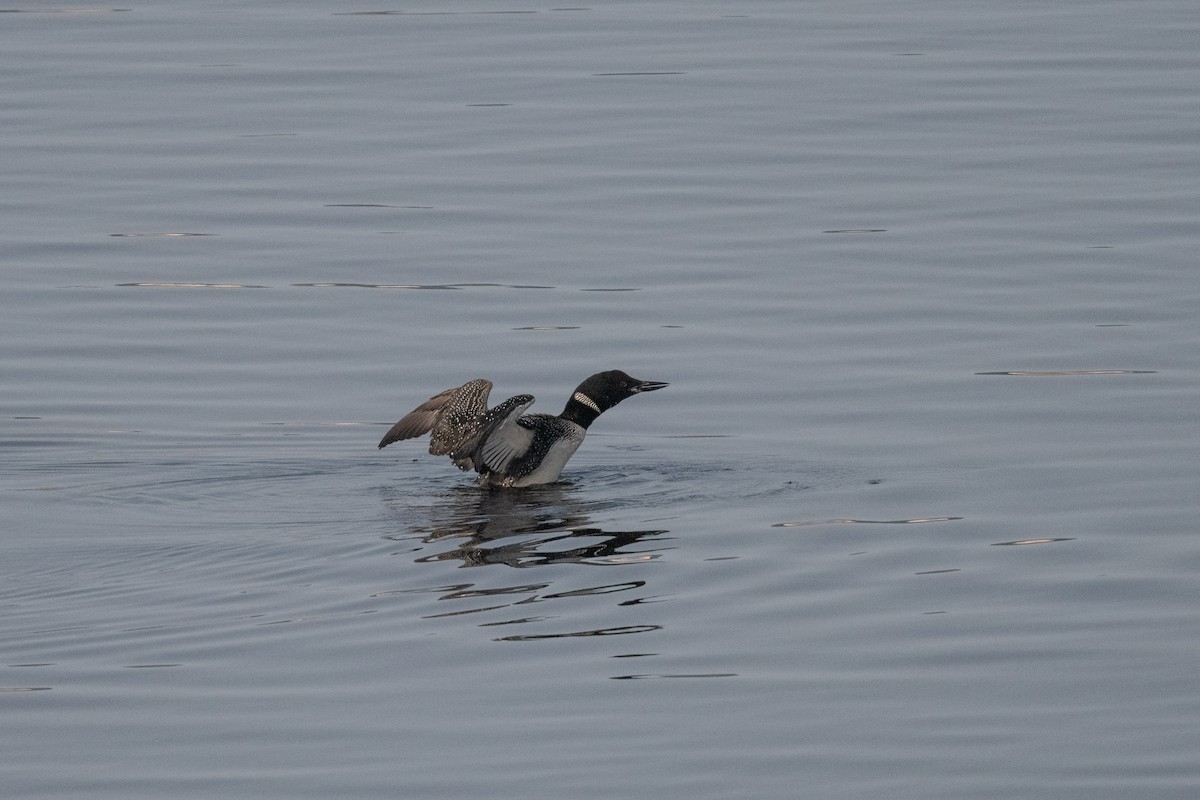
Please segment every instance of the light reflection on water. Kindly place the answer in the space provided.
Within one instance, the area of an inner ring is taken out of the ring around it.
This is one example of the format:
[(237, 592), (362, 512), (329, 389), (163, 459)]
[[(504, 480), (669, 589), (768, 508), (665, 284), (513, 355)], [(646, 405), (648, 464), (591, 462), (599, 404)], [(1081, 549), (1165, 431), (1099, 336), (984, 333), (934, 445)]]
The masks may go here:
[[(641, 540), (669, 533), (666, 529), (623, 531), (603, 530), (590, 524), (586, 502), (574, 486), (553, 485), (516, 491), (462, 487), (439, 498), (442, 502), (430, 509), (431, 522), (408, 529), (428, 543), (451, 537), (462, 539), (452, 549), (422, 557), (419, 561), (460, 560), (463, 566), (498, 564), (520, 567), (565, 563), (600, 565), (625, 564), (657, 558), (663, 548), (656, 545), (665, 540), (658, 538), (646, 543)], [(653, 546), (633, 548), (640, 543)]]

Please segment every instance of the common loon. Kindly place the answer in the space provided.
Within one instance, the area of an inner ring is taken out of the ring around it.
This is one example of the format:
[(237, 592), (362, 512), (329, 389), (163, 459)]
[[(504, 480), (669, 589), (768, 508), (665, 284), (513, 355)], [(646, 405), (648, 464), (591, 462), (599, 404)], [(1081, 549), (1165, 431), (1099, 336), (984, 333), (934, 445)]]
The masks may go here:
[(448, 455), (461, 470), (476, 470), (480, 484), (513, 487), (551, 483), (558, 479), (565, 465), (582, 442), (589, 426), (600, 414), (635, 394), (662, 389), (668, 383), (638, 380), (621, 371), (613, 370), (593, 374), (578, 386), (560, 415), (524, 414), (536, 398), (527, 394), (517, 395), (490, 409), (486, 405), (493, 384), (485, 379), (477, 379), (434, 396), (397, 422), (380, 441), (379, 448), (431, 432), (429, 452), (434, 455)]

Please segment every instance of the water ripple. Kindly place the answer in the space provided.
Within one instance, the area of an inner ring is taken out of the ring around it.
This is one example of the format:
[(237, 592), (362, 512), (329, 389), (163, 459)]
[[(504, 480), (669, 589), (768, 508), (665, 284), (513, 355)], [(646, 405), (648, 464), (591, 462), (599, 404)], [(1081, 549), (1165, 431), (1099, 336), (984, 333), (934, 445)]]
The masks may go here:
[(1058, 370), (1038, 371), (1028, 370), (981, 372), (973, 373), (980, 376), (1009, 376), (1042, 377), (1077, 376), (1094, 375), (1156, 374), (1156, 370), (1128, 369), (1096, 369), (1092, 370)]
[(809, 527), (842, 524), (918, 524), (955, 521), (963, 519), (963, 517), (953, 516), (937, 517), (887, 520), (876, 520), (845, 518), (838, 518), (821, 520), (795, 521), (777, 523), (770, 526), (776, 528), (786, 528)]
[(643, 624), (645, 625), (636, 625), (557, 633), (518, 635), (498, 638), (494, 641), (534, 641), (566, 638), (611, 636), (650, 632), (660, 630), (663, 626), (657, 625)]

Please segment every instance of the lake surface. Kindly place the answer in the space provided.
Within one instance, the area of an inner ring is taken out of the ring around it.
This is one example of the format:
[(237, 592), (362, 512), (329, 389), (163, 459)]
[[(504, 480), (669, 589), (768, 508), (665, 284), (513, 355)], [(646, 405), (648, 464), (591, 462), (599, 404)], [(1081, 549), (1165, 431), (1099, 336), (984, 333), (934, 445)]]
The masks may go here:
[[(167, 2), (132, 8), (17, 6), (0, 13), (0, 377), (0, 785), (19, 798), (798, 798), (1195, 798), (1200, 792), (1200, 546), (1200, 269), (1200, 17), (1193, 2), (613, 2), (570, 7), (463, 2), (408, 6)], [(587, 374), (613, 368), (672, 384), (603, 415), (556, 486), (487, 492), (416, 441), (375, 449), (387, 426), (434, 393), (480, 376), (495, 381), (494, 402), (528, 391), (553, 414)]]

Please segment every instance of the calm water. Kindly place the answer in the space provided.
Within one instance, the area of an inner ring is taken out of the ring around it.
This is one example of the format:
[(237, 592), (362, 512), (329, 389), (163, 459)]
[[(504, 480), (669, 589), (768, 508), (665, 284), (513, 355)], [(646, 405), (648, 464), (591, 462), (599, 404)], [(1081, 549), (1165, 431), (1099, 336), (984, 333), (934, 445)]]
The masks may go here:
[[(1192, 2), (618, 2), (569, 7), (480, 3), (409, 5), (161, 3), (129, 8), (17, 6), (0, 15), (0, 455), (0, 779), (10, 797), (444, 797), (1195, 798), (1200, 791), (1198, 462), (1200, 182), (1200, 17)], [(479, 376), (494, 380), (496, 399), (528, 391), (554, 413), (583, 376), (611, 367), (672, 386), (628, 401), (599, 420), (558, 486), (486, 492), (415, 442), (375, 450), (385, 427), (433, 393)]]

